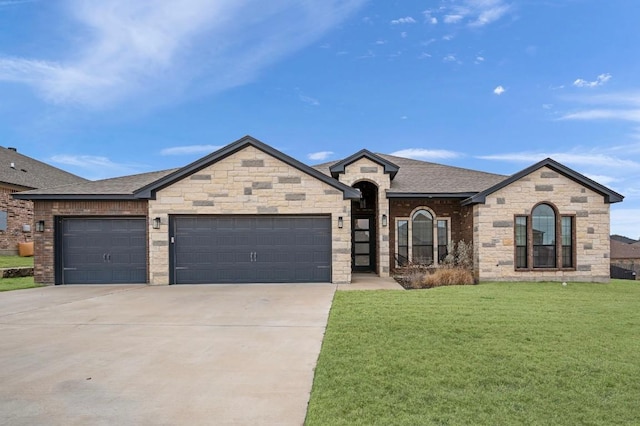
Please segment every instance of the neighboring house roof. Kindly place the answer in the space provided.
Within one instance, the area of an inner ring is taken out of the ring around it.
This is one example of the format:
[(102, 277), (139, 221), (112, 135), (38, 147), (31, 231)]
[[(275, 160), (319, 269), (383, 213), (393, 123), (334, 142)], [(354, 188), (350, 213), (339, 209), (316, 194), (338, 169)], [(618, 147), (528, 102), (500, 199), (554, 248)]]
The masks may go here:
[[(440, 164), (382, 154), (374, 154), (375, 156), (392, 164), (398, 168), (387, 194), (388, 198), (403, 197), (450, 197), (467, 198), (495, 184), (504, 180), (507, 176), (478, 171)], [(346, 159), (336, 162), (331, 162), (313, 166), (318, 170), (326, 174), (330, 174), (334, 167), (346, 161)]]
[(636, 240), (623, 236), (614, 234), (610, 236), (611, 240), (615, 240), (626, 244), (635, 244), (640, 243), (640, 241)]
[(604, 196), (606, 203), (612, 203), (621, 202), (624, 197), (620, 194), (561, 164), (550, 158), (547, 158), (513, 175), (501, 182), (469, 198), (462, 203), (464, 205), (484, 203), (487, 196), (534, 172), (543, 167), (547, 167), (559, 173)]
[(38, 189), (14, 194), (14, 198), (34, 200), (65, 199), (97, 199), (101, 200), (110, 199), (135, 199), (133, 193), (138, 189), (155, 181), (179, 169), (172, 169), (162, 171), (140, 174), (94, 181), (88, 181), (77, 184), (59, 186), (51, 188)]
[(636, 259), (640, 260), (640, 246), (634, 244), (630, 244), (622, 242), (611, 237), (610, 254), (610, 259)]
[(11, 185), (27, 189), (34, 188), (43, 188), (78, 183), (83, 182), (87, 182), (87, 180), (19, 153), (15, 148), (10, 148), (0, 147), (0, 183)]
[(330, 166), (330, 173), (333, 178), (338, 178), (338, 175), (345, 172), (345, 167), (362, 158), (366, 158), (382, 166), (385, 174), (390, 174), (390, 179), (393, 180), (399, 169), (397, 165), (365, 149), (363, 149), (358, 152)]
[(89, 181), (74, 185), (68, 185), (39, 190), (35, 190), (14, 194), (15, 198), (32, 200), (79, 199), (154, 199), (157, 191), (243, 149), (248, 146), (252, 146), (307, 174), (312, 176), (343, 192), (345, 199), (359, 199), (361, 196), (359, 191), (337, 181), (249, 136), (245, 136), (237, 141), (182, 168), (95, 181)]

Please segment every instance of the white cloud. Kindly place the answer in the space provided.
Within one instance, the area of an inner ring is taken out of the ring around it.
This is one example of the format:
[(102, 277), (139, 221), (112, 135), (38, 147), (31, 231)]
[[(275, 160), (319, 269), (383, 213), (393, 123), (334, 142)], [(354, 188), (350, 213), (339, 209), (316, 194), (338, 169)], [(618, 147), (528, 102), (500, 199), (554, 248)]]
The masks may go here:
[[(618, 208), (618, 204), (612, 206), (611, 213), (611, 234), (623, 235), (635, 239), (640, 239), (640, 208), (633, 209), (623, 208)], [(626, 204), (624, 201), (622, 205)]]
[(443, 19), (443, 22), (448, 24), (452, 24), (460, 22), (464, 17), (463, 15), (445, 15)]
[(458, 3), (446, 3), (442, 8), (444, 14), (442, 19), (444, 23), (453, 25), (465, 22), (470, 27), (481, 27), (490, 24), (499, 20), (507, 14), (511, 9), (511, 5), (503, 0), (464, 0)]
[(439, 160), (446, 159), (457, 158), (462, 155), (454, 151), (444, 150), (433, 150), (418, 148), (410, 148), (408, 149), (404, 149), (393, 152), (390, 155), (401, 157), (414, 159), (429, 160)]
[(334, 154), (332, 151), (321, 151), (319, 152), (311, 153), (306, 156), (311, 160), (318, 161), (322, 161)]
[(585, 173), (585, 176), (603, 185), (610, 185), (614, 183), (618, 182), (621, 180), (620, 178), (612, 177), (613, 176), (595, 174)]
[(401, 32), (400, 34), (402, 38), (406, 38), (408, 34), (407, 32)]
[(391, 21), (391, 24), (395, 25), (400, 24), (411, 24), (416, 23), (416, 20), (410, 16), (406, 16), (408, 17), (405, 17), (397, 19)]
[(384, 45), (388, 42), (385, 40), (378, 40), (374, 43), (377, 45)]
[(604, 85), (606, 83), (612, 78), (611, 74), (605, 73), (606, 74), (601, 74), (597, 76), (596, 80), (592, 81), (587, 81), (583, 79), (579, 78), (574, 81), (573, 85), (577, 87), (583, 87), (592, 88)]
[(477, 64), (481, 63), (485, 61), (485, 58), (482, 56), (477, 56), (475, 60), (476, 65)]
[(632, 109), (628, 110), (620, 109), (593, 109), (589, 110), (585, 110), (566, 114), (560, 117), (559, 120), (604, 120), (609, 119), (629, 121), (636, 122), (640, 122), (640, 109)]
[(433, 11), (429, 10), (424, 10), (423, 13), (426, 22), (432, 25), (434, 25), (438, 24), (439, 21), (438, 21), (437, 17), (433, 16)]
[(161, 150), (160, 154), (164, 156), (177, 155), (205, 154), (213, 152), (221, 148), (221, 146), (211, 145), (191, 145), (187, 146), (181, 146), (166, 148)]
[(62, 154), (52, 156), (49, 161), (66, 166), (77, 169), (74, 173), (84, 176), (90, 179), (100, 179), (117, 176), (128, 175), (140, 172), (147, 167), (141, 164), (129, 163), (116, 163), (107, 157), (88, 155), (77, 155)]
[(452, 54), (450, 54), (443, 57), (443, 61), (446, 62), (456, 62), (457, 60), (456, 56)]
[[(67, 50), (51, 54), (57, 59), (44, 59), (0, 56), (0, 81), (19, 82), (30, 86), (47, 102), (61, 104), (77, 104), (100, 108), (120, 102), (144, 98), (146, 102), (167, 103), (181, 97), (213, 93), (246, 83), (256, 78), (263, 68), (318, 39), (321, 35), (341, 22), (363, 5), (366, 0), (328, 0), (320, 2), (264, 2), (260, 0), (220, 0), (213, 2), (206, 0), (156, 0), (152, 2), (134, 2), (127, 0), (68, 0), (70, 17), (77, 25), (64, 26), (64, 35), (75, 42), (67, 43)], [(240, 22), (251, 22), (252, 31), (248, 31)]]
[(300, 94), (299, 95), (299, 99), (303, 102), (308, 104), (312, 106), (319, 106), (320, 104), (318, 100), (314, 98)]
[(628, 171), (633, 170), (640, 171), (640, 162), (617, 157), (603, 152), (582, 153), (576, 152), (520, 152), (518, 153), (512, 153), (478, 156), (477, 158), (488, 160), (493, 160), (524, 163), (533, 164), (546, 158), (549, 157), (561, 163), (577, 165), (609, 168), (624, 169)]
[(493, 91), (494, 94), (499, 96), (503, 94), (506, 90), (503, 86), (499, 85)]

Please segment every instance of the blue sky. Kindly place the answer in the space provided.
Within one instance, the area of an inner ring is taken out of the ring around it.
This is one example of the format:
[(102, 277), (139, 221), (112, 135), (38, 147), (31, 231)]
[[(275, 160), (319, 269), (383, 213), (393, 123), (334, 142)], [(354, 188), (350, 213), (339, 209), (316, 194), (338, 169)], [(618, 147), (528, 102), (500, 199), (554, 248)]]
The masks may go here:
[(624, 202), (612, 206), (612, 232), (640, 238), (640, 217), (640, 3), (636, 0), (417, 0), (392, 1), (340, 0), (180, 0), (131, 1), (127, 0), (0, 0), (0, 144), (90, 179), (97, 179), (182, 166), (248, 134), (310, 164), (342, 158), (362, 149), (509, 175), (549, 156), (627, 196)]

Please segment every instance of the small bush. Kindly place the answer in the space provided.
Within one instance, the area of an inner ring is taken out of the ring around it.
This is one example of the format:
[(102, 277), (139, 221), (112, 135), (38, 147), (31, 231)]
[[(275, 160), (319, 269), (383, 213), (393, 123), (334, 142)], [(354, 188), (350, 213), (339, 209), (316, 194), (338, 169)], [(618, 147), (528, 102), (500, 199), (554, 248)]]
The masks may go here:
[(419, 287), (411, 287), (414, 288), (429, 288), (442, 286), (461, 285), (471, 285), (475, 284), (473, 275), (470, 270), (459, 268), (440, 268), (442, 269), (437, 269), (432, 273), (424, 275)]

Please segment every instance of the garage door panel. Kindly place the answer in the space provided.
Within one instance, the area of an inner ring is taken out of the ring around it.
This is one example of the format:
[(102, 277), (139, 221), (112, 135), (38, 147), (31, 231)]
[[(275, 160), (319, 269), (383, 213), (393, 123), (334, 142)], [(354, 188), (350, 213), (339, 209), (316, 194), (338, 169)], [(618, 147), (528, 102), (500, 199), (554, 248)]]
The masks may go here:
[[(172, 245), (174, 275), (172, 283), (219, 283), (266, 282), (326, 282), (331, 280), (331, 233), (330, 218), (326, 216), (305, 217), (301, 216), (239, 216), (235, 217), (209, 216), (187, 217), (177, 216), (172, 218), (172, 226), (176, 243)], [(319, 266), (325, 268), (321, 274), (316, 271)]]
[(60, 281), (65, 284), (100, 284), (123, 283), (145, 283), (147, 271), (146, 236), (146, 220), (142, 218), (129, 219), (109, 218), (63, 218), (60, 223), (62, 238), (59, 254)]

